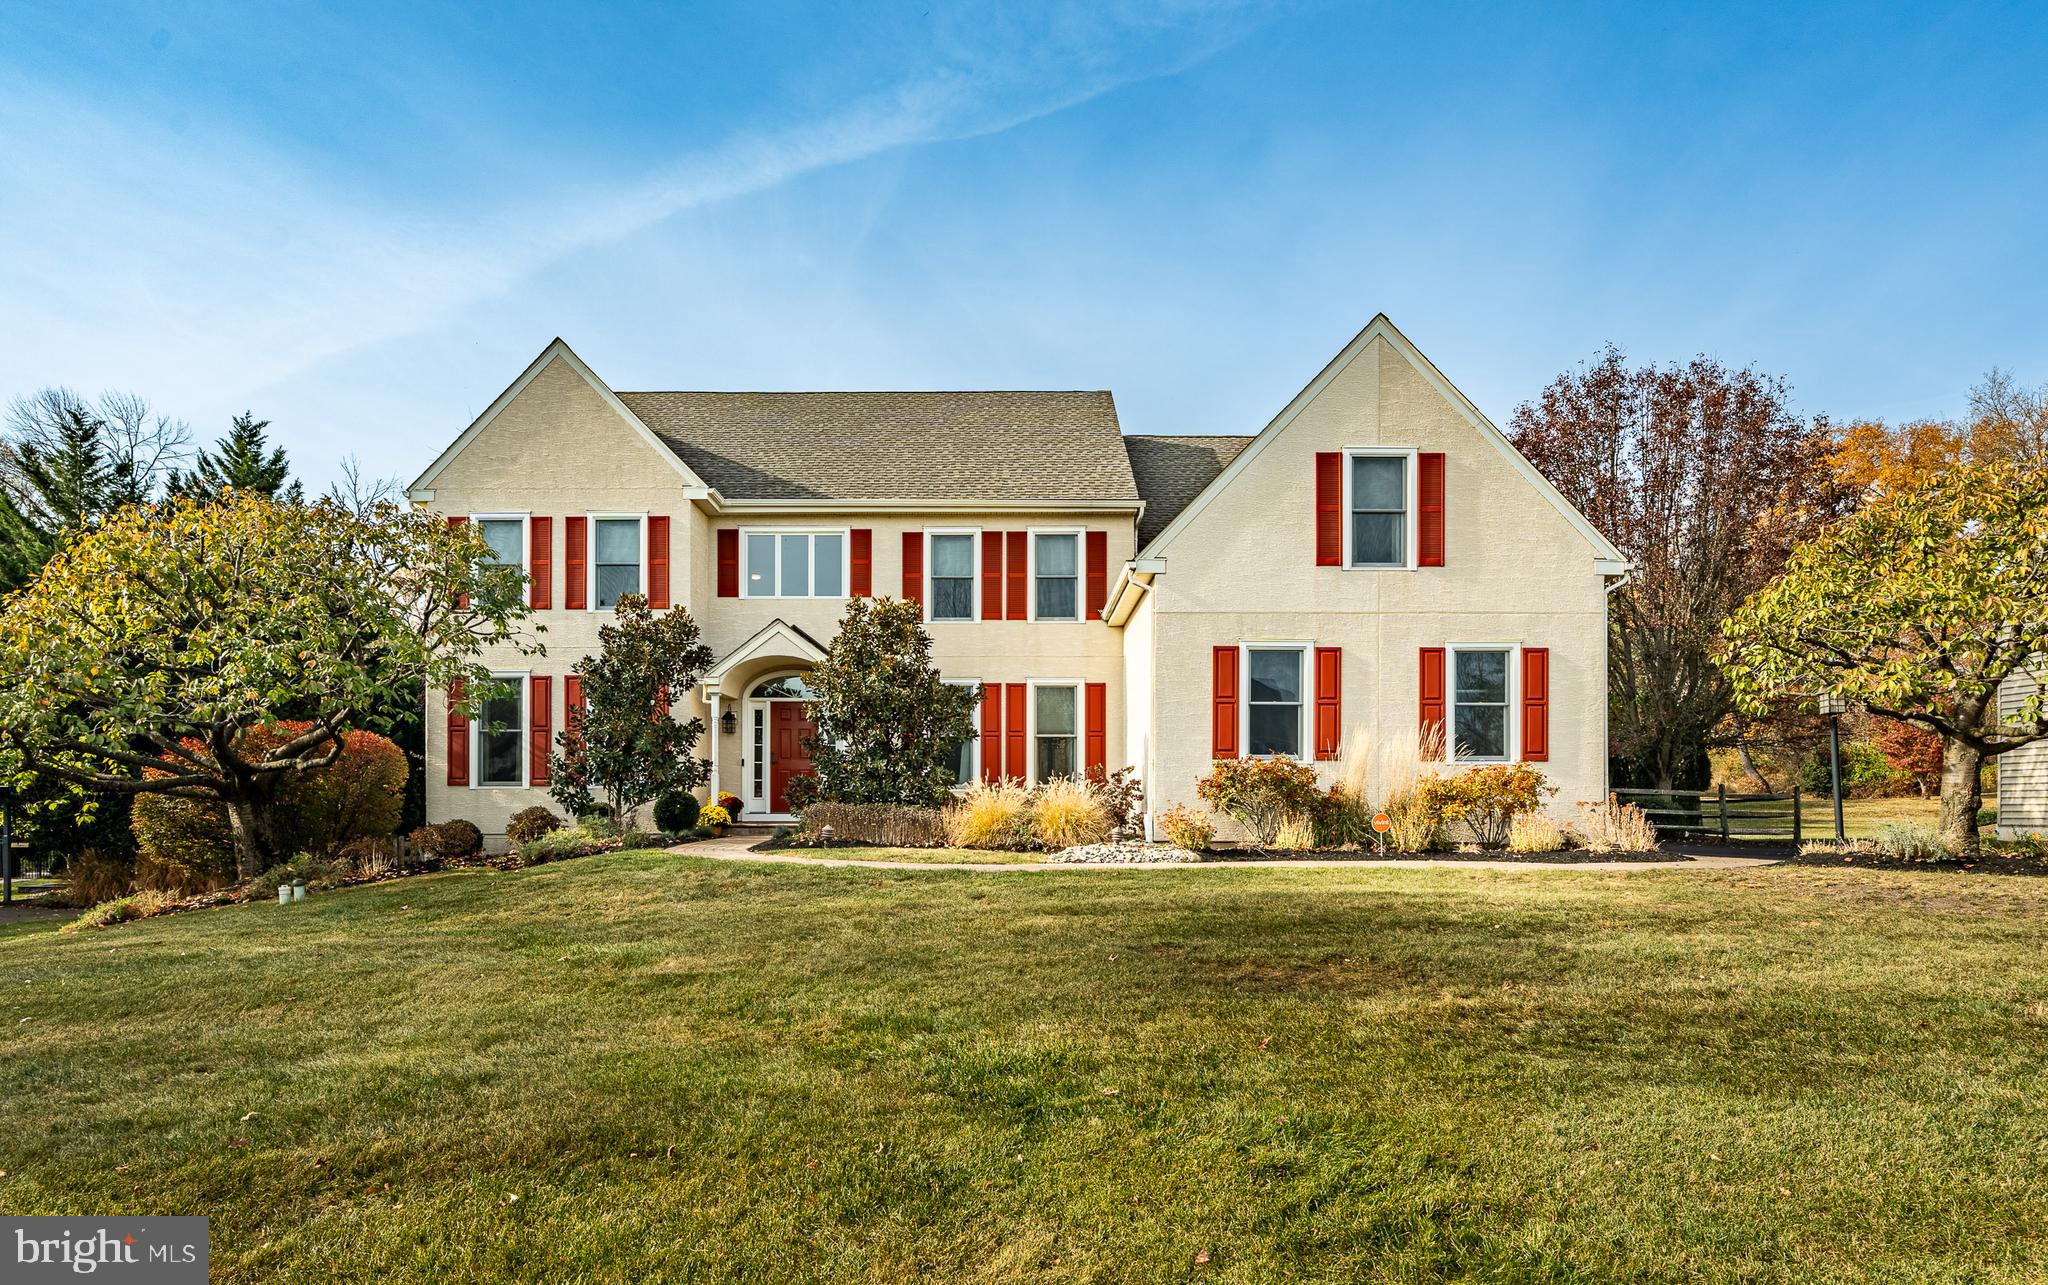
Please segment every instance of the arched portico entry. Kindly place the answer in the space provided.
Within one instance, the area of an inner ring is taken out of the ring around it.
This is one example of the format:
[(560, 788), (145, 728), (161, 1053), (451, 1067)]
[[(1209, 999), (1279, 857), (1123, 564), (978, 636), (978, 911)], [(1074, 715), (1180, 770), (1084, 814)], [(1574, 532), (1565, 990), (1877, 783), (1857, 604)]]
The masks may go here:
[(824, 656), (825, 648), (804, 631), (778, 619), (727, 653), (705, 676), (702, 690), (713, 742), (711, 795), (727, 791), (742, 799), (744, 820), (792, 820), (789, 785), (812, 771), (807, 741), (814, 735), (805, 676)]

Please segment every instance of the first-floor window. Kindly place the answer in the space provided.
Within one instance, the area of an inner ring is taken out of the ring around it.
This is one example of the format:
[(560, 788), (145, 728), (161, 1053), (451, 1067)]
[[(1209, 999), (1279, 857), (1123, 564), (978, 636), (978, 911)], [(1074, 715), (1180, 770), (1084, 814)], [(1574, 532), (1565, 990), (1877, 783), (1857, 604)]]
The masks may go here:
[[(969, 735), (956, 744), (953, 754), (954, 783), (960, 786), (971, 785), (976, 778), (975, 766), (977, 742), (971, 730)], [(947, 685), (967, 687), (978, 692), (982, 685), (976, 681), (946, 680)]]
[(519, 786), (524, 784), (522, 753), (524, 727), (523, 716), (523, 678), (510, 677), (499, 680), (508, 688), (506, 693), (489, 697), (484, 701), (477, 724), (479, 772), (477, 778), (479, 784), (486, 786)]
[(971, 620), (974, 612), (974, 534), (935, 534), (930, 537), (931, 581), (929, 616), (932, 620)]
[(1300, 648), (1247, 647), (1247, 661), (1247, 753), (1252, 756), (1303, 757), (1303, 652)]
[(1078, 774), (1078, 689), (1071, 685), (1034, 686), (1034, 733), (1036, 744), (1036, 781), (1041, 783)]
[(745, 597), (844, 597), (845, 539), (843, 532), (778, 532), (754, 531), (745, 536), (746, 556)]
[(1454, 758), (1464, 761), (1505, 761), (1509, 753), (1509, 651), (1505, 649), (1461, 649), (1453, 652), (1454, 660), (1452, 733)]
[(595, 607), (612, 608), (621, 596), (641, 593), (642, 526), (639, 518), (617, 519), (599, 518), (594, 523), (595, 556), (594, 561)]

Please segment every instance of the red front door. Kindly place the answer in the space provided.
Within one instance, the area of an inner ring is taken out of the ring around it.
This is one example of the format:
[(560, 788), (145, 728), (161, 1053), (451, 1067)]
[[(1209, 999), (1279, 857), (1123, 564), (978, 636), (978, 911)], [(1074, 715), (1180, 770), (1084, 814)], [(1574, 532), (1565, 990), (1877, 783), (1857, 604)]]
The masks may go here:
[(788, 786), (795, 777), (813, 775), (809, 741), (815, 734), (806, 703), (794, 700), (779, 700), (771, 704), (770, 810), (779, 814), (789, 814)]

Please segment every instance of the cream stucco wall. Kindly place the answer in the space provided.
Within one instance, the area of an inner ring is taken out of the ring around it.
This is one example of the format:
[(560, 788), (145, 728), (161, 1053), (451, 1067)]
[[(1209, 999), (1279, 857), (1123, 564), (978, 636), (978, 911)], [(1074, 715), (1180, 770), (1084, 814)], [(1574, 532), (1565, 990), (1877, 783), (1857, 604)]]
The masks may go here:
[[(1402, 734), (1419, 723), (1419, 648), (1462, 643), (1501, 643), (1550, 648), (1550, 756), (1541, 769), (1559, 789), (1555, 810), (1568, 815), (1575, 802), (1600, 798), (1605, 788), (1605, 581), (1595, 568), (1596, 548), (1393, 342), (1375, 337), (1281, 428), (1248, 451), (1242, 473), (1149, 554), (1166, 563), (1153, 585), (1155, 742), (1151, 808), (1194, 801), (1194, 783), (1210, 767), (1211, 647), (1253, 641), (1297, 641), (1342, 648), (1342, 712), (1346, 731), (1363, 721), (1386, 735)], [(1315, 566), (1314, 453), (1372, 446), (1409, 448), (1446, 455), (1446, 566), (1388, 571)]]

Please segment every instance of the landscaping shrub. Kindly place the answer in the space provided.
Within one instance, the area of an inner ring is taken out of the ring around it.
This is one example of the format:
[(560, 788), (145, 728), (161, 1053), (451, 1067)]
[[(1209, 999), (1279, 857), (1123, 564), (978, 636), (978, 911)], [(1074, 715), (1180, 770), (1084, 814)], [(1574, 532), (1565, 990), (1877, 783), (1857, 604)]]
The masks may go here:
[(556, 829), (521, 844), (518, 849), (518, 856), (524, 864), (542, 864), (550, 861), (583, 856), (611, 849), (617, 842), (617, 836), (596, 834), (586, 825), (580, 824)]
[(1567, 847), (1567, 837), (1563, 826), (1542, 811), (1529, 811), (1515, 814), (1510, 823), (1507, 844), (1508, 851), (1519, 854), (1537, 854), (1561, 851)]
[(273, 894), (279, 886), (303, 881), (311, 888), (333, 886), (339, 877), (351, 873), (347, 867), (323, 855), (301, 852), (288, 861), (276, 864), (241, 884), (239, 890), (246, 897), (259, 898)]
[(1314, 807), (1320, 794), (1314, 770), (1306, 764), (1279, 758), (1221, 760), (1214, 763), (1211, 772), (1197, 782), (1197, 794), (1213, 808), (1247, 828), (1261, 846), (1272, 846), (1284, 821), (1291, 815), (1304, 814)]
[(1660, 848), (1655, 828), (1645, 812), (1635, 804), (1623, 804), (1611, 794), (1605, 801), (1591, 804), (1580, 803), (1578, 817), (1569, 828), (1579, 845), (1592, 852), (1652, 852)]
[(481, 853), (483, 844), (482, 832), (474, 823), (460, 818), (436, 824), (427, 825), (415, 830), (409, 838), (410, 843), (427, 857), (443, 860), (471, 857)]
[(1916, 862), (1939, 862), (1953, 860), (1954, 856), (1943, 842), (1938, 832), (1927, 826), (1910, 823), (1887, 823), (1879, 827), (1875, 839), (1875, 846), (1880, 854), (1894, 859)]
[(522, 846), (563, 827), (565, 823), (547, 807), (535, 805), (516, 812), (508, 821), (506, 835), (508, 842), (515, 847)]
[(402, 868), (395, 839), (366, 837), (349, 841), (336, 850), (335, 859), (338, 866), (355, 875), (371, 877), (396, 871)]
[(1332, 847), (1344, 844), (1377, 845), (1379, 835), (1371, 829), (1371, 817), (1385, 811), (1391, 824), (1385, 840), (1394, 851), (1426, 852), (1438, 847), (1439, 819), (1422, 787), (1435, 776), (1424, 765), (1444, 758), (1444, 732), (1440, 723), (1427, 728), (1410, 727), (1386, 736), (1376, 736), (1368, 723), (1355, 726), (1340, 755), (1337, 783), (1332, 787), (1329, 809), (1321, 819)]
[(144, 919), (164, 914), (178, 908), (179, 899), (168, 893), (155, 890), (144, 890), (96, 904), (76, 919), (62, 926), (59, 931), (68, 933), (90, 928), (104, 928), (116, 923)]
[(134, 799), (130, 823), (136, 844), (136, 881), (142, 888), (196, 892), (227, 886), (235, 880), (235, 855), (224, 808), (218, 803), (159, 794), (140, 794)]
[(1205, 813), (1176, 804), (1164, 811), (1159, 818), (1159, 830), (1169, 843), (1184, 850), (1198, 853), (1207, 850), (1214, 840), (1215, 828), (1212, 819)]
[(1028, 848), (1031, 842), (1031, 799), (1028, 791), (1014, 782), (1005, 781), (998, 783), (975, 783), (942, 812), (948, 844), (955, 847), (1004, 850)]
[(1447, 777), (1426, 777), (1419, 789), (1436, 817), (1444, 824), (1463, 824), (1481, 848), (1498, 849), (1507, 846), (1513, 816), (1539, 808), (1543, 794), (1555, 791), (1545, 783), (1540, 771), (1529, 764), (1499, 764), (1480, 765)]
[(75, 907), (94, 907), (124, 896), (130, 891), (133, 883), (132, 873), (127, 865), (94, 849), (89, 849), (70, 858), (62, 873), (63, 886), (61, 894), (64, 904)]
[(1105, 775), (1099, 768), (1088, 773), (1087, 784), (1111, 820), (1112, 826), (1131, 833), (1141, 830), (1143, 823), (1144, 788), (1133, 767), (1126, 767)]
[(1290, 813), (1282, 820), (1275, 834), (1274, 846), (1288, 850), (1314, 850), (1317, 846), (1317, 832), (1315, 822), (1307, 813)]
[(708, 839), (716, 837), (714, 831), (707, 825), (699, 824), (693, 832), (696, 838), (700, 839)]
[(1059, 850), (1080, 845), (1108, 842), (1115, 827), (1114, 820), (1096, 793), (1085, 782), (1072, 778), (1059, 778), (1041, 785), (1033, 798), (1031, 810), (1032, 837), (1047, 850)]
[(655, 823), (660, 830), (673, 834), (687, 834), (695, 828), (701, 805), (694, 795), (686, 791), (672, 791), (657, 800), (654, 811)]
[(948, 839), (942, 809), (882, 804), (854, 804), (815, 802), (803, 809), (800, 829), (805, 842), (819, 842), (825, 827), (830, 826), (835, 841), (889, 847), (944, 847)]
[[(1886, 797), (1913, 788), (1913, 776), (1899, 770), (1876, 743), (1860, 739), (1845, 739), (1841, 746), (1841, 781), (1845, 797), (1860, 798)], [(1799, 785), (1802, 790), (1824, 796), (1831, 794), (1830, 765), (1826, 752), (1804, 760), (1800, 769)]]

